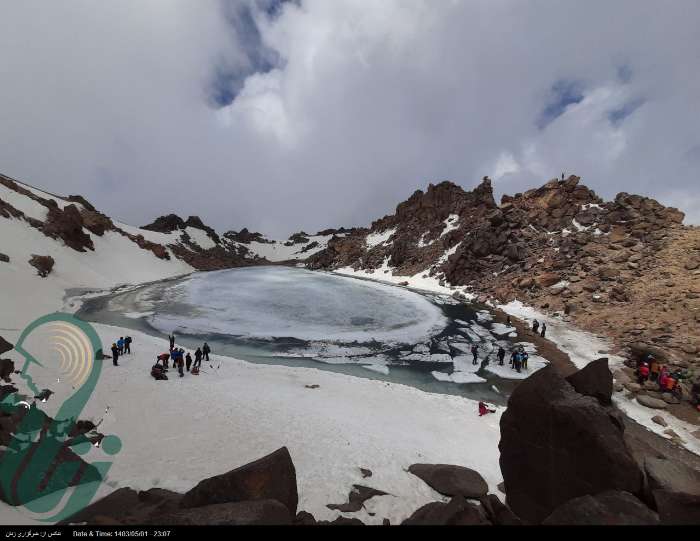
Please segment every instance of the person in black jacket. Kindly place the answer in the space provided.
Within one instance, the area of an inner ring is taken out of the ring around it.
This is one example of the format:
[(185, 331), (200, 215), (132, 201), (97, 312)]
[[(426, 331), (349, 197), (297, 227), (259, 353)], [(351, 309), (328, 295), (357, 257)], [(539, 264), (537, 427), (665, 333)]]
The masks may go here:
[(538, 333), (539, 325), (540, 325), (538, 321), (538, 320), (535, 319), (533, 322), (532, 326), (532, 330), (534, 333)]
[(473, 356), (473, 365), (477, 365), (478, 363), (478, 348), (476, 344), (473, 344), (471, 348), (471, 352)]
[(114, 366), (118, 366), (119, 350), (115, 342), (112, 346), (111, 348), (113, 363)]
[(499, 365), (502, 366), (504, 365), (504, 358), (506, 353), (505, 349), (501, 346), (499, 346), (499, 351), (498, 349), (497, 357), (499, 360)]
[(203, 344), (202, 351), (204, 359), (206, 362), (210, 362), (209, 355), (211, 351), (210, 347), (209, 346), (206, 342)]
[(131, 354), (130, 346), (132, 342), (132, 338), (130, 336), (126, 336), (124, 340), (124, 353), (127, 354)]
[(171, 350), (174, 349), (175, 345), (175, 338), (174, 334), (170, 335), (169, 336), (170, 348)]
[(189, 351), (188, 351), (185, 358), (186, 362), (186, 368), (187, 372), (191, 372), (190, 371), (192, 363), (192, 358)]
[(541, 331), (540, 336), (543, 338), (545, 338), (546, 329), (547, 329), (546, 323), (543, 322)]
[(195, 359), (194, 363), (193, 368), (199, 368), (201, 365), (202, 358), (203, 354), (201, 349), (197, 348), (195, 352)]

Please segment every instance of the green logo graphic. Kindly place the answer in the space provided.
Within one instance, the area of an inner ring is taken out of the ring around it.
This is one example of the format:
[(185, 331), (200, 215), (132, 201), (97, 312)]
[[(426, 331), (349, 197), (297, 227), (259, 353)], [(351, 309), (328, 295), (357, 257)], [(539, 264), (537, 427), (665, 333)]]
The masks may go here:
[[(18, 373), (28, 389), (30, 395), (24, 396), (15, 388), (0, 401), (0, 409), (12, 424), (11, 439), (0, 453), (0, 500), (15, 506), (20, 506), (32, 513), (34, 519), (50, 523), (58, 522), (80, 511), (90, 503), (113, 462), (103, 461), (89, 463), (81, 458), (97, 446), (108, 455), (119, 453), (122, 441), (116, 436), (98, 434), (94, 425), (78, 421), (96, 386), (102, 370), (103, 359), (102, 344), (95, 330), (87, 323), (68, 314), (54, 313), (42, 317), (33, 322), (22, 333), (14, 349), (24, 358), (24, 364)], [(53, 393), (50, 389), (38, 387), (47, 384), (46, 376), (51, 373), (57, 385), (70, 388), (70, 395), (61, 402), (57, 412), (50, 417), (39, 408), (37, 403), (46, 402)], [(40, 340), (42, 355), (52, 361), (39, 360), (24, 347), (38, 336), (44, 340)], [(34, 380), (43, 376), (42, 384)]]

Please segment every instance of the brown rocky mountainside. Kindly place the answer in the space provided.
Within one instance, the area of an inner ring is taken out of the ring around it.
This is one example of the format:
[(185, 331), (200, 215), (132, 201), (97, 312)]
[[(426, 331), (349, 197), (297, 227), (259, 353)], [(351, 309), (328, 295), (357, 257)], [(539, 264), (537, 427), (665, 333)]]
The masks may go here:
[[(146, 239), (143, 233), (130, 232), (114, 223), (112, 219), (100, 212), (82, 196), (63, 197), (31, 189), (26, 185), (7, 176), (0, 175), (0, 185), (45, 207), (47, 216), (43, 221), (29, 216), (0, 197), (0, 217), (23, 220), (29, 225), (51, 238), (62, 241), (70, 249), (81, 252), (94, 251), (94, 244), (91, 235), (102, 237), (108, 231), (124, 236), (136, 244), (139, 248), (150, 251), (156, 258), (168, 260), (173, 256), (184, 261), (198, 270), (213, 270), (257, 264), (266, 262), (252, 254), (244, 247), (221, 238), (212, 228), (205, 225), (198, 216), (190, 216), (186, 221), (173, 214), (161, 217), (141, 229), (161, 233), (177, 233), (166, 243), (153, 242)], [(211, 240), (212, 246), (203, 247), (192, 241), (187, 232), (187, 228), (199, 229)]]
[[(700, 367), (700, 228), (683, 225), (684, 213), (645, 197), (620, 192), (613, 201), (604, 201), (572, 175), (567, 180), (552, 180), (539, 188), (511, 196), (503, 196), (500, 206), (494, 201), (490, 179), (486, 179), (471, 193), (449, 182), (429, 186), (426, 192), (418, 191), (397, 207), (395, 213), (374, 222), (370, 228), (332, 239), (327, 249), (311, 257), (307, 265), (317, 269), (333, 269), (347, 266), (372, 272), (389, 268), (394, 275), (432, 276), (451, 286), (468, 286), (484, 300), (491, 299), (502, 303), (516, 299), (549, 312), (565, 314), (581, 328), (611, 337), (621, 349), (639, 341), (660, 347), (674, 365)], [(381, 232), (388, 240), (378, 243), (369, 242)]]

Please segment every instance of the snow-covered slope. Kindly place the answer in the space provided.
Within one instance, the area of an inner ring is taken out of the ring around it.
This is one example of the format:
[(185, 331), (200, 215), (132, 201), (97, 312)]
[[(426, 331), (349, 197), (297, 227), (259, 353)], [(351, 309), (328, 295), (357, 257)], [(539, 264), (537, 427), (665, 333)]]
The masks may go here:
[[(194, 270), (190, 265), (174, 257), (171, 250), (166, 249), (169, 259), (159, 258), (149, 249), (142, 248), (129, 237), (115, 230), (108, 230), (98, 235), (84, 228), (82, 232), (91, 238), (94, 250), (79, 251), (68, 246), (62, 237), (52, 238), (40, 229), (37, 223), (32, 225), (25, 217), (45, 223), (50, 209), (27, 195), (9, 188), (6, 184), (0, 184), (0, 253), (7, 257), (8, 261), (0, 261), (0, 280), (3, 308), (0, 312), (0, 327), (7, 329), (19, 329), (36, 317), (59, 308), (67, 288), (108, 288), (122, 284), (135, 284), (189, 273)], [(52, 257), (56, 263), (48, 277), (41, 278), (29, 262), (33, 254)], [(42, 199), (54, 202), (59, 210), (73, 204), (81, 213), (87, 210), (82, 204), (68, 201), (32, 188), (31, 193)], [(134, 235), (143, 234), (141, 230), (129, 228), (128, 233)], [(24, 216), (11, 216), (11, 209), (19, 210)], [(20, 188), (29, 189), (25, 185), (17, 184)]]

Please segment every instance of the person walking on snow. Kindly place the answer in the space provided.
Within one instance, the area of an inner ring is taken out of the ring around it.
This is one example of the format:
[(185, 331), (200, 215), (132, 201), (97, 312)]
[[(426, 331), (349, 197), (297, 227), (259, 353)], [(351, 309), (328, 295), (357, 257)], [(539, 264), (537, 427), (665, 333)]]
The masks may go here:
[(131, 354), (130, 346), (132, 342), (132, 338), (130, 336), (126, 336), (124, 340), (124, 352), (128, 354)]
[(112, 347), (111, 348), (113, 364), (114, 366), (118, 366), (119, 351), (118, 347), (116, 343), (113, 343)]
[(543, 338), (545, 338), (546, 329), (547, 329), (546, 323), (543, 322), (542, 325), (542, 327), (540, 335)]
[(209, 355), (211, 351), (210, 347), (209, 346), (206, 342), (203, 344), (202, 351), (204, 359), (206, 362), (210, 362)]
[(471, 348), (471, 352), (473, 356), (473, 365), (477, 365), (478, 363), (478, 348), (476, 344), (473, 344)]
[(532, 327), (532, 331), (536, 334), (538, 333), (539, 325), (540, 325), (538, 321), (538, 320), (535, 319), (533, 322)]
[(506, 353), (503, 347), (501, 346), (499, 346), (499, 351), (498, 349), (497, 357), (499, 360), (499, 365), (502, 366), (504, 365), (504, 361), (505, 353)]
[(169, 336), (170, 347), (171, 351), (174, 347), (175, 343), (175, 338), (174, 334), (170, 335)]
[(192, 363), (192, 358), (189, 351), (188, 351), (186, 355), (186, 368), (187, 372), (190, 372), (191, 367)]

